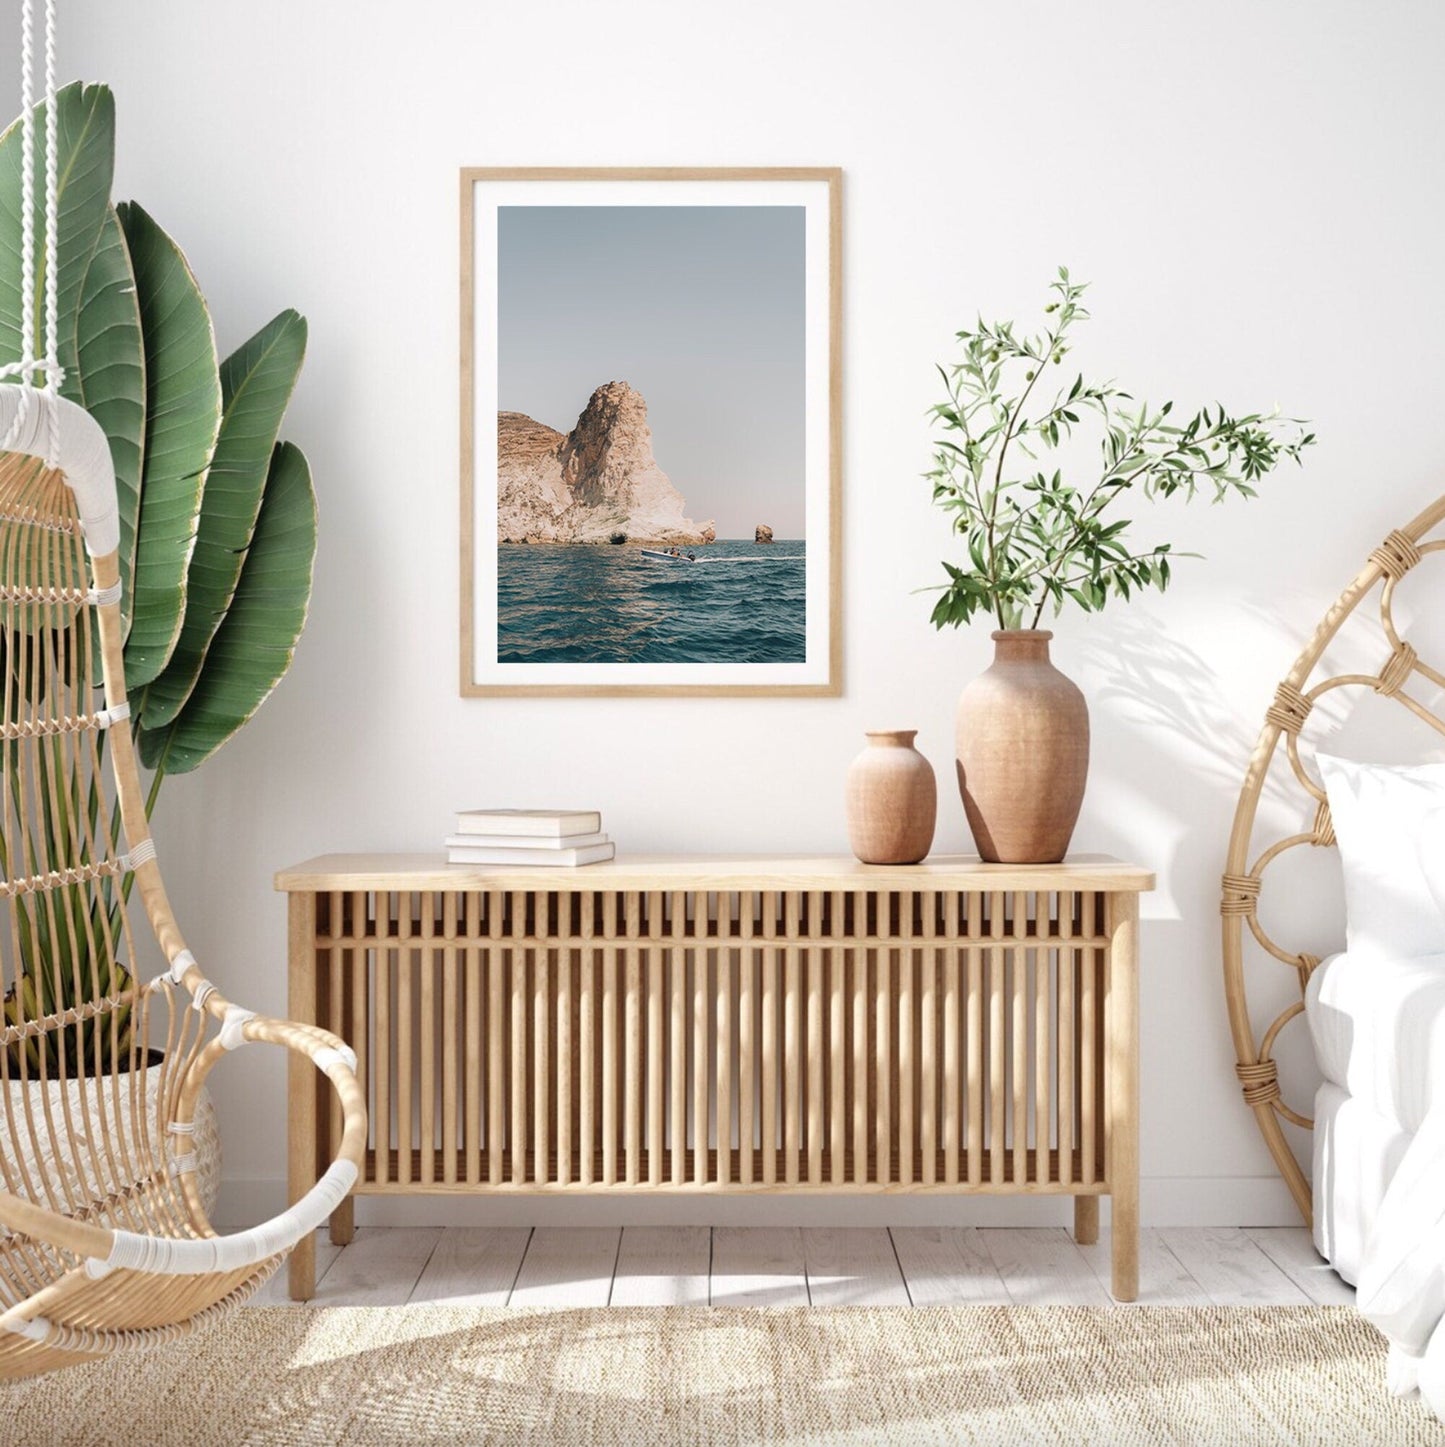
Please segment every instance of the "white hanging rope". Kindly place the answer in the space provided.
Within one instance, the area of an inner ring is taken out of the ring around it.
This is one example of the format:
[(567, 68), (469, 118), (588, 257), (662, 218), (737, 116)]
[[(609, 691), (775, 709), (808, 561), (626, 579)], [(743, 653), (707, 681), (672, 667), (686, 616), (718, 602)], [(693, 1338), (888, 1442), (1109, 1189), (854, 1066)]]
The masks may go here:
[[(46, 214), (45, 245), (46, 289), (45, 301), (46, 317), (44, 361), (47, 393), (53, 403), (58, 397), (63, 375), (59, 360), (58, 307), (58, 122), (55, 79), (56, 67), (55, 25), (56, 21), (55, 0), (46, 0), (44, 33), (46, 106)], [(59, 462), (59, 411), (53, 404), (48, 411), (47, 465), (54, 470)]]
[[(18, 376), (22, 383), (20, 405), (0, 448), (8, 451), (27, 424), (36, 371), (45, 370), (45, 391), (51, 399), (57, 399), (64, 375), (59, 360), (58, 223), (58, 122), (56, 102), (55, 0), (45, 0), (44, 28), (45, 146), (44, 350), (42, 355), (35, 272), (35, 162), (33, 57), (34, 47), (34, 0), (22, 0), (21, 15), (21, 190), (21, 282), (20, 359), (0, 368), (0, 377)], [(47, 408), (47, 464), (56, 467), (60, 440), (58, 409)]]
[(34, 185), (33, 0), (23, 0), (21, 25), (22, 37), (21, 72), (22, 135), (22, 191), (21, 202), (22, 224), (21, 261), (22, 266), (20, 336), (22, 379), (27, 385), (32, 384), (35, 358), (34, 315)]

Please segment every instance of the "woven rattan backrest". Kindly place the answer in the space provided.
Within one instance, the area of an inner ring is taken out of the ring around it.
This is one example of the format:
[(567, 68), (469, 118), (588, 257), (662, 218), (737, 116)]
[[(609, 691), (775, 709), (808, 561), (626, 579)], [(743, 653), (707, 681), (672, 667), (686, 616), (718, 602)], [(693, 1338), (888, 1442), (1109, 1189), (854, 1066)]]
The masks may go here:
[[(1310, 1183), (1291, 1149), (1282, 1123), (1311, 1129), (1312, 1119), (1283, 1100), (1274, 1046), (1283, 1028), (1303, 1014), (1305, 988), (1320, 959), (1311, 953), (1290, 950), (1270, 936), (1260, 923), (1258, 902), (1271, 865), (1292, 849), (1333, 847), (1336, 842), (1324, 788), (1302, 757), (1300, 740), (1318, 700), (1337, 689), (1366, 689), (1403, 707), (1426, 729), (1445, 736), (1445, 720), (1416, 696), (1423, 690), (1445, 690), (1445, 675), (1426, 661), (1396, 627), (1395, 598), (1399, 581), (1433, 555), (1445, 552), (1445, 537), (1430, 537), (1445, 519), (1444, 496), (1414, 520), (1386, 538), (1328, 613), (1276, 692), (1250, 763), (1237, 807), (1226, 860), (1221, 904), (1225, 990), (1241, 1086), (1273, 1157), (1306, 1221), (1312, 1218)], [(1385, 659), (1378, 672), (1316, 677), (1323, 654), (1346, 622), (1377, 590), (1377, 610)], [(1256, 963), (1293, 970), (1299, 995), (1256, 1034), (1249, 1007), (1248, 983)], [(1297, 793), (1311, 821), (1302, 829), (1261, 845), (1255, 838), (1261, 796), (1272, 778)]]
[[(132, 973), (136, 947), (123, 900), (131, 861), (120, 822), (113, 756), (122, 729), (127, 761), (131, 746), (117, 679), (107, 707), (99, 661), (103, 642), (119, 658), (119, 608), (101, 608), (71, 492), (62, 474), (23, 454), (0, 454), (0, 730), (4, 763), (0, 795), (0, 978), (5, 1000), (0, 1032), (0, 1181), (5, 1189), (72, 1216), (140, 1229), (170, 1224), (170, 1192), (154, 1189), (166, 1178), (166, 1106), (197, 1035), (182, 1011), (172, 1011), (170, 991), (145, 989)], [(127, 813), (143, 818), (133, 767), (124, 785)], [(168, 1048), (165, 1065), (148, 1066), (146, 1045)], [(6, 1254), (24, 1249), (12, 1237), (0, 1244)]]

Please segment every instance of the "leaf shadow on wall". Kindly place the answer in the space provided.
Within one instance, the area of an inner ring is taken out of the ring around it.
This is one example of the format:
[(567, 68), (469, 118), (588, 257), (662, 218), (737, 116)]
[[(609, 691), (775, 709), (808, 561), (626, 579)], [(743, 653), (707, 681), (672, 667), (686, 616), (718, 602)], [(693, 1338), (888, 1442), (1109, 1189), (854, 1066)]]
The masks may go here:
[[(1110, 617), (1108, 631), (1091, 635), (1079, 651), (1098, 735), (1113, 734), (1113, 747), (1101, 751), (1100, 769), (1114, 769), (1106, 784), (1096, 773), (1093, 827), (1100, 846), (1123, 857), (1139, 853), (1138, 837), (1131, 838), (1133, 808), (1099, 809), (1097, 799), (1130, 795), (1173, 824), (1166, 836), (1173, 855), (1162, 858), (1156, 832), (1153, 857), (1142, 861), (1156, 869), (1162, 891), (1172, 892), (1177, 918), (1147, 920), (1146, 956), (1171, 970), (1206, 970), (1209, 986), (1174, 978), (1171, 993), (1183, 992), (1207, 1007), (1197, 1026), (1210, 1042), (1203, 1052), (1219, 1061), (1217, 1088), (1222, 1097), (1234, 1099), (1233, 1048), (1219, 976), (1219, 892), (1233, 816), (1270, 699), (1241, 700), (1202, 657), (1161, 620), (1139, 611)], [(1337, 950), (1343, 933), (1336, 852), (1303, 848), (1287, 851), (1271, 868), (1259, 915), (1266, 932), (1294, 948), (1324, 954)], [(1315, 803), (1295, 780), (1280, 749), (1260, 800), (1258, 837), (1268, 842), (1313, 828)], [(1298, 976), (1257, 947), (1246, 930), (1250, 1016), (1257, 1040), (1273, 1020), (1299, 998)], [(1298, 1021), (1281, 1032), (1275, 1053), (1289, 1101), (1307, 1115), (1319, 1077), (1305, 1028)], [(1302, 645), (1277, 614), (1261, 607), (1256, 622), (1278, 640), (1278, 676), (1283, 677)], [(1269, 1158), (1241, 1110), (1239, 1124), (1259, 1167)], [(1308, 1132), (1287, 1131), (1297, 1156), (1308, 1161)], [(1321, 737), (1332, 735), (1339, 723), (1330, 707), (1320, 710)], [(1250, 863), (1264, 845), (1251, 843)]]
[[(1162, 620), (1144, 612), (1120, 612), (1110, 618), (1107, 627), (1086, 637), (1078, 653), (1090, 681), (1086, 689), (1097, 721), (1096, 731), (1128, 732), (1128, 776), (1123, 782), (1134, 792), (1183, 813), (1206, 799), (1217, 805), (1209, 820), (1188, 818), (1189, 834), (1222, 858), (1227, 835), (1216, 830), (1212, 839), (1207, 828), (1217, 821), (1225, 831), (1261, 727), (1268, 699), (1259, 700), (1258, 723), (1232, 700), (1212, 667)], [(1271, 805), (1299, 804), (1272, 774), (1264, 796)], [(1281, 653), (1289, 653), (1289, 643), (1282, 642)]]

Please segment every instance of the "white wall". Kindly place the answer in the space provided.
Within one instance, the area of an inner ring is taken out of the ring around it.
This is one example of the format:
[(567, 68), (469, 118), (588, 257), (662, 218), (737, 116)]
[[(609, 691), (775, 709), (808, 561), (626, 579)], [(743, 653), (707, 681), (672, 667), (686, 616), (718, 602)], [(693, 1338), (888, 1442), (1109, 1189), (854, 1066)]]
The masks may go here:
[[(1150, 515), (1144, 529), (1201, 553), (1167, 597), (1058, 624), (1057, 659), (1091, 694), (1097, 753), (1076, 847), (1125, 854), (1159, 869), (1160, 891), (1146, 903), (1143, 1144), (1145, 1220), (1288, 1221), (1290, 1212), (1237, 1092), (1217, 962), (1217, 881), (1235, 790), (1264, 708), (1300, 637), (1377, 540), (1441, 488), (1438, 396), (1445, 303), (1439, 268), (1445, 144), (1438, 87), (1445, 13), (1431, 3), (1014, 4), (741, 0), (720, 8), (656, 0), (320, 4), (71, 1), (62, 8), (64, 74), (112, 83), (119, 102), (118, 196), (139, 198), (188, 249), (227, 350), (285, 304), (309, 316), (311, 355), (285, 430), (312, 458), (323, 515), (313, 614), (292, 674), (255, 723), (199, 774), (168, 783), (157, 823), (164, 859), (194, 947), (229, 993), (272, 1011), (284, 1005), (284, 907), (269, 885), (273, 869), (324, 850), (433, 848), (456, 806), (546, 799), (598, 805), (625, 849), (843, 849), (842, 773), (867, 725), (917, 724), (923, 749), (946, 766), (956, 693), (987, 661), (987, 630), (936, 636), (912, 587), (932, 583), (951, 543), (923, 485), (935, 361), (977, 310), (1004, 317), (1035, 309), (1058, 262), (1095, 285), (1081, 360), (1155, 398), (1285, 407), (1315, 418), (1322, 441), (1305, 467), (1270, 482), (1258, 503)], [(457, 695), (457, 167), (472, 164), (840, 164), (845, 174), (845, 697), (836, 701), (461, 700)], [(233, 1212), (270, 1202), (284, 1167), (284, 1073), (276, 1059), (249, 1051), (218, 1074)], [(962, 809), (945, 799), (937, 848), (967, 847)]]

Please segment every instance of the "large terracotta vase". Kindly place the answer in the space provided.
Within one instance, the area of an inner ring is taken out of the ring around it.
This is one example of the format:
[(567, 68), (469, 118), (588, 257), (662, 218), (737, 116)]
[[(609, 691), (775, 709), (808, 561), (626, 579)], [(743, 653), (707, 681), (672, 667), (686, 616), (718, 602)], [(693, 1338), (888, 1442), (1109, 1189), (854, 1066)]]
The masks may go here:
[(916, 730), (867, 731), (868, 746), (853, 761), (847, 773), (846, 802), (850, 844), (856, 856), (866, 864), (910, 864), (920, 862), (931, 849), (936, 820), (937, 788), (932, 766), (913, 746)]
[(995, 657), (991, 666), (963, 690), (956, 711), (956, 752), (959, 787), (978, 851), (985, 861), (1011, 863), (1055, 863), (1063, 860), (1080, 811), (1087, 777), (1089, 742), (1088, 708), (1080, 690), (1049, 661), (1050, 632), (1034, 630), (994, 631)]

